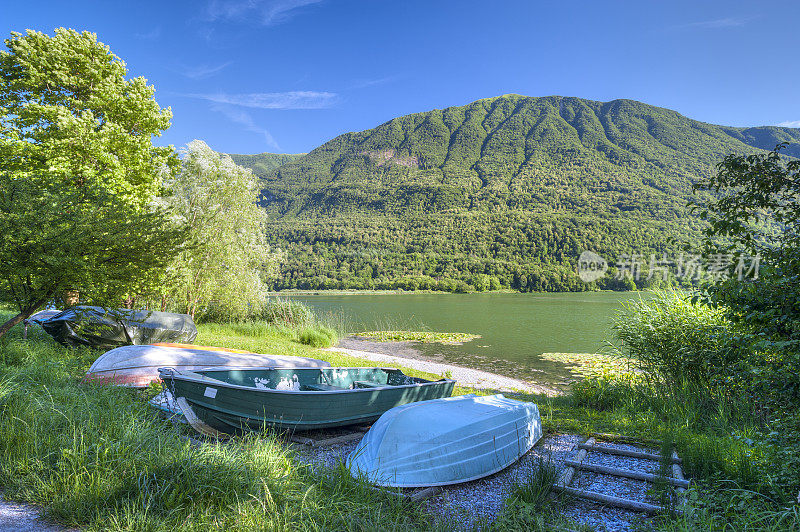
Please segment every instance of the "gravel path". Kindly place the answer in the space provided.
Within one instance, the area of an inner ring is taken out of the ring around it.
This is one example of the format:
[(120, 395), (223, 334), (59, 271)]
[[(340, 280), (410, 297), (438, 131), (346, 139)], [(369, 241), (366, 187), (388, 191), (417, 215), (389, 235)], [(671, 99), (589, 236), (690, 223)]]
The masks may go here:
[[(522, 392), (542, 394), (550, 396), (561, 395), (565, 392), (553, 388), (483, 371), (465, 367), (423, 360), (411, 357), (409, 352), (414, 350), (410, 346), (411, 342), (393, 342), (393, 351), (399, 355), (392, 355), (370, 351), (365, 351), (342, 347), (327, 348), (328, 351), (340, 352), (358, 358), (404, 366), (422, 371), (439, 375), (444, 375), (448, 372), (461, 386), (483, 389), (491, 389), (500, 392)], [(380, 342), (385, 350), (386, 343)]]
[[(491, 523), (502, 510), (506, 500), (515, 484), (523, 483), (538, 464), (539, 459), (553, 461), (561, 470), (564, 460), (573, 458), (577, 452), (577, 445), (585, 438), (568, 434), (547, 435), (528, 453), (513, 465), (494, 475), (475, 481), (447, 487), (438, 495), (424, 502), (428, 509), (448, 523), (460, 523), (460, 529), (469, 530), (484, 523)], [(559, 503), (564, 516), (578, 523), (609, 532), (628, 532), (634, 530), (638, 524), (646, 524), (649, 518), (631, 511), (602, 506), (577, 499)], [(635, 500), (648, 501), (647, 493), (649, 486), (644, 482), (578, 471), (572, 486)], [(315, 447), (297, 446), (301, 459), (315, 466), (333, 467), (346, 460), (348, 454), (356, 448), (358, 439), (328, 447)], [(658, 463), (594, 452), (589, 452), (587, 462), (646, 472), (657, 472)], [(626, 444), (602, 442), (603, 446), (633, 449), (642, 448)], [(329, 437), (317, 435), (318, 438)]]
[(40, 511), (37, 507), (26, 504), (7, 501), (0, 496), (0, 532), (62, 532), (67, 530), (59, 526), (49, 523), (42, 519)]

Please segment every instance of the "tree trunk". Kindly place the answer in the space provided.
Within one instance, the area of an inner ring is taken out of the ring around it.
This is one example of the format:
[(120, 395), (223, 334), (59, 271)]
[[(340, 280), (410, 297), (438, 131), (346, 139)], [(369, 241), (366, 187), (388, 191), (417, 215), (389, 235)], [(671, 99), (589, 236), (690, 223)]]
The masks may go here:
[(162, 295), (161, 304), (161, 312), (165, 312), (167, 307), (167, 299), (166, 295)]
[(0, 338), (6, 333), (13, 327), (21, 322), (32, 314), (32, 312), (24, 312), (18, 314), (11, 319), (6, 322), (2, 325), (0, 325)]
[(50, 299), (52, 294), (48, 294), (47, 296), (42, 298), (0, 326), (0, 337), (4, 336), (10, 329), (29, 317)]

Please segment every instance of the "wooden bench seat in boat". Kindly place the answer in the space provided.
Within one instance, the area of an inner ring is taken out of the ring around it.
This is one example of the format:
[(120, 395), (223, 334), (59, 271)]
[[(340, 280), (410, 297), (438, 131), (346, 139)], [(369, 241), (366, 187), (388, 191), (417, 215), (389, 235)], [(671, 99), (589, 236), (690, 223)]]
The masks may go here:
[(380, 384), (375, 382), (367, 381), (354, 381), (353, 383), (353, 387), (356, 388), (372, 388), (386, 386), (385, 384)]
[(312, 391), (326, 391), (341, 390), (345, 390), (345, 388), (324, 383), (318, 383), (314, 384), (309, 384), (302, 387), (306, 389)]

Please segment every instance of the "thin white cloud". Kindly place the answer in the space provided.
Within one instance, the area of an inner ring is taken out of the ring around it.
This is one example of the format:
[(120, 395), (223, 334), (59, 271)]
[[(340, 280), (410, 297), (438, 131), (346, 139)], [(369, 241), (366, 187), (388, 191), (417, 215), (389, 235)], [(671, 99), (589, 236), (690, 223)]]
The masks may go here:
[(186, 77), (198, 80), (207, 78), (221, 71), (233, 63), (231, 62), (227, 62), (219, 65), (211, 65), (205, 64), (194, 66), (182, 66), (180, 69), (180, 73)]
[(233, 122), (242, 125), (248, 131), (259, 134), (264, 137), (267, 146), (277, 151), (281, 150), (274, 138), (268, 130), (256, 124), (251, 115), (246, 112), (227, 105), (219, 104), (211, 105), (211, 110), (221, 113)]
[(158, 39), (161, 35), (162, 30), (160, 26), (157, 26), (148, 31), (144, 32), (140, 32), (134, 33), (134, 37), (138, 39), (143, 40), (153, 41)]
[(350, 88), (355, 89), (367, 88), (372, 86), (381, 85), (392, 82), (398, 79), (398, 76), (388, 76), (384, 77), (371, 79), (365, 79), (357, 80), (352, 84)]
[(726, 17), (724, 18), (694, 22), (680, 25), (673, 28), (678, 29), (721, 29), (739, 27), (743, 26), (752, 20), (752, 17), (742, 18)]
[(785, 121), (777, 124), (775, 125), (779, 127), (800, 128), (800, 120), (795, 120), (797, 121)]
[(206, 9), (206, 19), (211, 22), (219, 20), (230, 21), (254, 21), (262, 25), (269, 26), (284, 22), (296, 15), (301, 8), (319, 3), (324, 0), (211, 0)]
[(338, 97), (337, 93), (314, 91), (291, 91), (287, 92), (265, 93), (230, 94), (221, 93), (213, 94), (187, 94), (186, 96), (205, 100), (211, 102), (252, 108), (284, 110), (295, 109), (319, 109), (331, 107), (336, 101)]

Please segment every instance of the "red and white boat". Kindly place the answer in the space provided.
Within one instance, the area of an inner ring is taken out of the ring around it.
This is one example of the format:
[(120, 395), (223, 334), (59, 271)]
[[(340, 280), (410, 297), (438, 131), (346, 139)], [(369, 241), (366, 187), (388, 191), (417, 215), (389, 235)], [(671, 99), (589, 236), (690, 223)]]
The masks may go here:
[(229, 366), (246, 367), (302, 367), (317, 368), (330, 367), (330, 363), (312, 358), (251, 353), (247, 351), (209, 346), (196, 346), (189, 344), (154, 344), (152, 345), (131, 345), (114, 348), (101, 355), (92, 365), (84, 378), (86, 382), (105, 384), (107, 383), (133, 387), (147, 387), (151, 382), (159, 381), (158, 367), (166, 367), (190, 371), (206, 368)]

